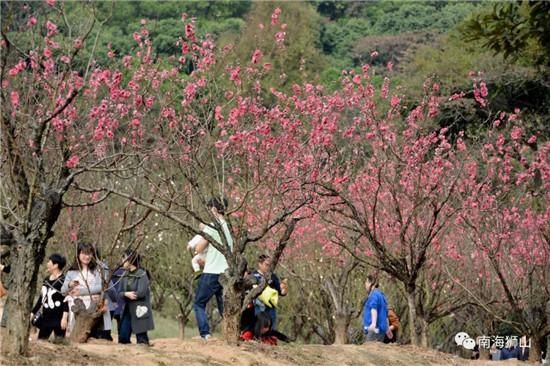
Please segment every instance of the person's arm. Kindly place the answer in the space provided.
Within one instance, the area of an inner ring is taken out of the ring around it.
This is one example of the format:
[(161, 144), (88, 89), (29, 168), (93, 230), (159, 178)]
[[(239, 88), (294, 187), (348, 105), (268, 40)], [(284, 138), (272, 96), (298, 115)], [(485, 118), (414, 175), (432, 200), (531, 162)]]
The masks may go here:
[(370, 330), (375, 330), (376, 328), (377, 321), (378, 315), (376, 308), (372, 308), (370, 311), (371, 315), (371, 323), (369, 327), (367, 328)]
[(120, 284), (118, 288), (118, 295), (121, 300), (125, 300), (126, 292), (126, 283), (127, 279), (125, 277), (127, 276), (126, 272), (120, 279)]
[(276, 290), (280, 296), (286, 296), (288, 288), (285, 284), (281, 283), (278, 277), (275, 273), (272, 273), (270, 286)]
[(61, 329), (65, 330), (67, 329), (68, 321), (68, 313), (66, 310), (63, 314), (60, 325)]
[(202, 253), (208, 245), (208, 241), (204, 238), (205, 237), (199, 236), (199, 239), (196, 240), (195, 248), (195, 252), (198, 253)]
[(63, 295), (67, 295), (70, 289), (69, 286), (72, 280), (73, 282), (74, 278), (74, 272), (72, 271), (68, 271), (65, 277), (62, 287), (60, 291)]

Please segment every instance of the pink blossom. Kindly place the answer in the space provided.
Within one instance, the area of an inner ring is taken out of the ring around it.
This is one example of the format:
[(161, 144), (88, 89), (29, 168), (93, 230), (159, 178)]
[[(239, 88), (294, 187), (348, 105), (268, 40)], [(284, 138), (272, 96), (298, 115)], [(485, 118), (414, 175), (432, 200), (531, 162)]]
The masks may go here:
[(48, 31), (47, 36), (50, 37), (55, 36), (53, 35), (57, 34), (57, 25), (52, 22), (49, 19), (46, 24), (46, 27)]
[(534, 135), (533, 135), (528, 139), (527, 143), (528, 141), (528, 144), (532, 144), (536, 143), (537, 139), (538, 138)]
[(251, 62), (254, 64), (257, 64), (259, 61), (262, 55), (261, 51), (258, 49), (256, 49), (253, 53)]
[(221, 106), (216, 106), (215, 109), (215, 117), (216, 121), (221, 122), (223, 122), (224, 118), (223, 119), (222, 108)]
[(79, 162), (79, 158), (77, 155), (73, 155), (67, 160), (66, 165), (66, 167), (70, 169), (72, 169), (78, 166)]
[(518, 128), (517, 126), (513, 128), (511, 132), (511, 138), (514, 140), (519, 140), (522, 136), (523, 131), (519, 126)]
[(271, 17), (271, 24), (273, 25), (277, 24), (278, 20), (279, 17), (281, 13), (281, 9), (280, 8), (276, 8), (272, 14)]
[(69, 64), (70, 62), (70, 58), (68, 56), (64, 55), (60, 58), (60, 61), (66, 64)]
[(280, 28), (281, 30), (285, 30), (287, 28), (287, 24), (286, 23), (282, 23), (284, 24), (281, 24)]
[(381, 94), (382, 98), (386, 99), (388, 96), (390, 83), (390, 79), (386, 77), (385, 76), (383, 83), (381, 91)]
[(429, 111), (428, 116), (429, 118), (433, 118), (437, 116), (439, 113), (439, 102), (437, 97), (436, 96), (432, 96), (430, 97), (429, 106)]
[[(477, 102), (483, 107), (487, 106), (487, 102), (484, 96), (482, 95), (484, 94), (483, 89), (479, 89), (477, 83), (474, 83), (474, 97)], [(487, 91), (485, 87), (485, 96), (487, 95), (486, 92)]]
[(194, 26), (192, 23), (188, 23), (185, 27), (185, 34), (187, 39), (193, 40), (195, 39), (195, 35)]
[(275, 39), (277, 43), (277, 44), (281, 45), (285, 40), (286, 32), (280, 31), (282, 32), (277, 32), (275, 35)]
[(397, 107), (400, 103), (400, 98), (396, 96), (392, 96), (390, 103), (391, 107), (393, 108)]
[(462, 99), (465, 95), (465, 93), (463, 92), (459, 92), (461, 93), (456, 93), (452, 95), (449, 97), (449, 101), (454, 101), (460, 99)]
[(56, 1), (57, 0), (46, 0), (46, 4), (47, 2), (48, 6), (53, 7), (55, 5)]
[(52, 59), (48, 59), (43, 62), (43, 63), (45, 70), (47, 73), (51, 73), (53, 70), (55, 65)]
[(393, 62), (391, 62), (391, 61), (387, 63), (387, 67), (388, 71), (392, 72), (393, 70), (394, 65)]
[(263, 69), (265, 72), (269, 72), (269, 69), (270, 71), (272, 65), (270, 64), (272, 63), (264, 63), (263, 65)]
[(19, 96), (19, 95), (16, 91), (12, 91), (10, 94), (10, 97), (11, 103), (14, 109), (17, 109), (20, 103)]
[(202, 88), (206, 86), (207, 85), (207, 81), (206, 78), (203, 77), (199, 79), (196, 83), (198, 87)]
[(46, 58), (50, 58), (52, 57), (52, 53), (50, 49), (46, 47), (43, 52), (43, 53)]
[(141, 125), (141, 121), (138, 119), (136, 118), (131, 121), (131, 125), (134, 127), (139, 127)]
[(370, 57), (374, 59), (374, 58), (378, 57), (379, 53), (376, 51), (372, 51), (370, 55)]
[(486, 84), (483, 80), (480, 84), (480, 93), (483, 98), (487, 97), (488, 93), (487, 86), (486, 88)]
[(134, 41), (139, 42), (137, 43), (141, 42), (141, 36), (138, 32), (134, 32), (133, 35), (133, 37)]
[(240, 66), (239, 68), (238, 66), (230, 70), (230, 80), (234, 82), (237, 85), (241, 85), (240, 72)]
[(11, 76), (16, 76), (19, 72), (23, 71), (26, 67), (26, 65), (25, 61), (21, 60), (15, 66), (9, 70), (8, 74)]
[(190, 52), (190, 48), (188, 44), (189, 43), (184, 43), (182, 44), (181, 53), (184, 55)]
[(79, 38), (78, 38), (73, 41), (73, 45), (75, 49), (78, 49), (82, 48), (83, 44), (82, 40)]
[(37, 19), (33, 16), (31, 15), (28, 20), (27, 23), (28, 26), (30, 27), (34, 26), (37, 22)]

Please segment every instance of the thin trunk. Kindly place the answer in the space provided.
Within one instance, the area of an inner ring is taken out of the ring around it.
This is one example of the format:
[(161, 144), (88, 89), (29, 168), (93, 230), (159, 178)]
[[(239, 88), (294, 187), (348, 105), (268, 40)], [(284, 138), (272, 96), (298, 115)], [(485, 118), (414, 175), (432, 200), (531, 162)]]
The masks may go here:
[(417, 316), (415, 298), (415, 294), (414, 290), (407, 292), (407, 296), (409, 316), (409, 334), (412, 345), (419, 346), (419, 341), (416, 330), (417, 320)]
[(86, 308), (82, 300), (77, 298), (74, 305), (71, 307), (75, 315), (75, 324), (70, 334), (70, 341), (78, 343), (85, 343), (88, 339), (91, 331), (98, 322), (98, 321), (102, 320), (103, 313), (92, 300), (90, 307)]
[(240, 335), (241, 303), (241, 292), (236, 290), (234, 283), (230, 278), (228, 286), (224, 286), (224, 307), (222, 325), (222, 333), (227, 343), (234, 345), (238, 343)]
[(180, 314), (177, 316), (179, 329), (178, 335), (179, 333), (179, 339), (184, 340), (185, 336), (185, 328), (187, 324), (188, 320), (188, 317), (187, 317), (182, 314)]
[(36, 283), (39, 266), (44, 257), (44, 246), (40, 244), (33, 244), (27, 242), (23, 243), (18, 243), (11, 248), (12, 252), (11, 256), (12, 260), (11, 272), (9, 276), (10, 280), (7, 285), (9, 290), (4, 309), (7, 319), (6, 329), (3, 335), (2, 350), (2, 354), (7, 355), (27, 355), (30, 324), (30, 320), (29, 315), (31, 311), (32, 303), (36, 288)]
[(335, 340), (334, 344), (338, 344), (339, 345), (344, 344), (348, 344), (349, 342), (348, 330), (350, 322), (350, 317), (345, 314), (335, 314), (334, 327), (335, 336)]
[[(530, 338), (531, 342), (529, 350), (529, 361), (532, 362), (538, 362), (540, 361), (541, 353), (541, 348), (542, 344), (540, 337), (534, 336)], [(548, 355), (547, 358), (548, 360)]]
[(421, 327), (421, 346), (427, 348), (429, 347), (429, 324), (426, 319), (422, 317), (422, 318), (419, 319)]
[(480, 347), (479, 350), (480, 360), (489, 360), (490, 358), (490, 352), (489, 348), (484, 347)]

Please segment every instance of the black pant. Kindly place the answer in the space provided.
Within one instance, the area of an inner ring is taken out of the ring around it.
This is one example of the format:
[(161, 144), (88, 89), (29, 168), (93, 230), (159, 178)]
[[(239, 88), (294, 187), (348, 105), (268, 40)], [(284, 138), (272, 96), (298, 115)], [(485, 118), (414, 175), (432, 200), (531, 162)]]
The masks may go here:
[(38, 339), (43, 339), (48, 340), (52, 332), (54, 332), (55, 336), (60, 338), (64, 338), (65, 337), (65, 333), (66, 331), (62, 329), (59, 325), (55, 326), (42, 326), (39, 328)]

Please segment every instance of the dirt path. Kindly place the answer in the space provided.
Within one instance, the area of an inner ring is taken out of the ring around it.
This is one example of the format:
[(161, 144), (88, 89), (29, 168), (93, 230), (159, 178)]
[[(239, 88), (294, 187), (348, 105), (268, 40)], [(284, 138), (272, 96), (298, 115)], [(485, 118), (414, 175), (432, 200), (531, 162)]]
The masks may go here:
[(380, 344), (333, 346), (291, 344), (274, 347), (253, 343), (244, 343), (237, 347), (229, 346), (219, 339), (205, 343), (201, 340), (155, 339), (152, 347), (132, 345), (122, 345), (99, 341), (77, 345), (56, 345), (47, 342), (31, 341), (31, 357), (25, 359), (7, 360), (0, 356), (0, 365), (60, 365), (75, 366), (84, 365), (149, 366), (204, 365), (217, 366), (227, 365), (258, 366), (262, 365), (285, 366), (343, 365), (350, 366), (362, 365), (385, 366), (412, 366), (466, 365), (493, 366), (499, 365), (513, 366), (521, 363), (512, 361), (502, 362), (470, 361), (451, 355), (434, 351), (406, 346), (388, 345)]

